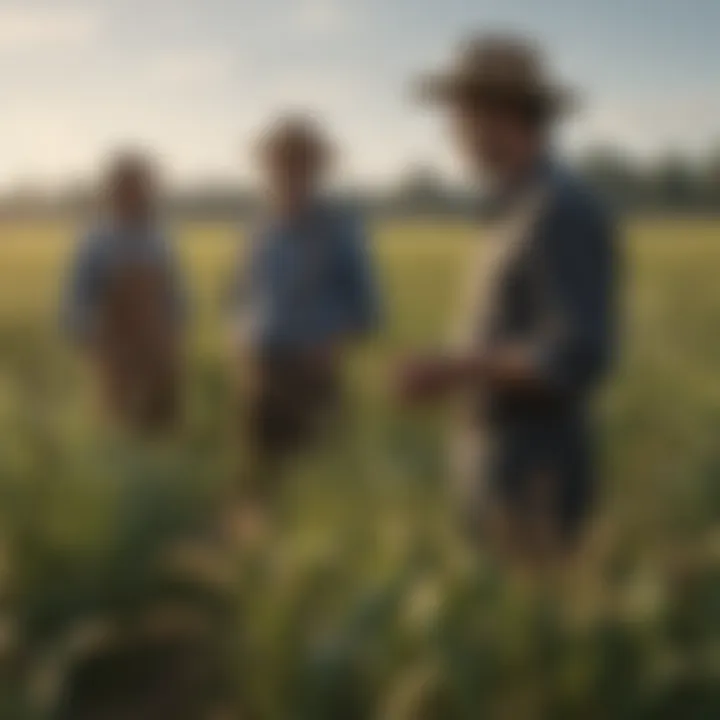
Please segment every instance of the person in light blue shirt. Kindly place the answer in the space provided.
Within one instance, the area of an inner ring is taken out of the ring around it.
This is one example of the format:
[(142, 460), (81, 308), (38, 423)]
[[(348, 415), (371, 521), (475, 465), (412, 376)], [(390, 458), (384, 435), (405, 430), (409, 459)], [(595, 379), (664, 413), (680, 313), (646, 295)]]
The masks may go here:
[(289, 117), (274, 123), (262, 140), (260, 156), (269, 191), (269, 213), (251, 237), (249, 254), (242, 266), (236, 297), (236, 312), (246, 350), (254, 358), (257, 378), (251, 410), (251, 431), (260, 454), (282, 454), (303, 444), (322, 425), (328, 409), (337, 407), (344, 358), (353, 343), (377, 329), (380, 317), (378, 291), (363, 224), (356, 214), (320, 196), (319, 190), (326, 176), (331, 155), (327, 140), (314, 122), (304, 117)]
[(137, 153), (125, 152), (113, 158), (104, 183), (105, 202), (101, 219), (84, 235), (72, 260), (65, 285), (61, 323), (71, 342), (99, 367), (104, 399), (112, 413), (132, 423), (165, 424), (175, 412), (179, 354), (187, 312), (185, 288), (169, 239), (157, 220), (157, 182), (154, 169), (147, 158)]
[(379, 317), (377, 290), (366, 243), (365, 229), (360, 219), (352, 212), (344, 208), (318, 202), (303, 210), (302, 214), (291, 218), (271, 218), (255, 232), (239, 300), (240, 319), (246, 322), (247, 339), (254, 348), (265, 354), (311, 354), (366, 335), (376, 327)]
[(80, 241), (66, 285), (63, 299), (61, 320), (64, 331), (73, 342), (79, 346), (90, 345), (97, 329), (104, 294), (116, 270), (140, 263), (158, 268), (165, 276), (171, 291), (167, 309), (168, 321), (180, 331), (184, 326), (187, 314), (187, 300), (183, 281), (167, 235), (159, 229), (150, 231), (146, 234), (125, 231), (106, 224), (98, 224), (86, 232)]

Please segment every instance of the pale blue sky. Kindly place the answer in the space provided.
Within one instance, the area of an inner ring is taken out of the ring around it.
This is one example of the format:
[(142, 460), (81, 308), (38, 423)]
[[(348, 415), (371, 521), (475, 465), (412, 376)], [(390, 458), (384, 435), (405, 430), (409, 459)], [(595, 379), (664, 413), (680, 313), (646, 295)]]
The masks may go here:
[(105, 149), (119, 142), (138, 141), (153, 146), (165, 160), (171, 177), (178, 181), (250, 176), (249, 141), (273, 111), (298, 107), (319, 112), (345, 149), (344, 173), (348, 178), (390, 180), (412, 159), (453, 168), (441, 114), (413, 105), (407, 85), (415, 74), (447, 60), (457, 40), (475, 29), (525, 30), (544, 42), (561, 76), (581, 89), (586, 100), (584, 111), (565, 129), (566, 142), (573, 148), (609, 141), (644, 157), (668, 148), (697, 153), (720, 137), (720, 0), (289, 0), (0, 0), (0, 92), (5, 130), (0, 137), (0, 185), (29, 177), (50, 181), (87, 174)]

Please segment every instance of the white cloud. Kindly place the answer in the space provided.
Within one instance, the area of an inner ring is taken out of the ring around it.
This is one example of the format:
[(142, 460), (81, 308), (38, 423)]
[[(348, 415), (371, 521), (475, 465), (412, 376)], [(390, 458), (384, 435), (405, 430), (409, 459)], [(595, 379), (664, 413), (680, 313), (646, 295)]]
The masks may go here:
[(569, 145), (576, 149), (596, 145), (613, 144), (641, 157), (651, 157), (674, 150), (690, 153), (702, 153), (717, 134), (716, 119), (720, 113), (720, 99), (712, 94), (687, 90), (683, 92), (675, 91), (671, 97), (644, 96), (633, 99), (625, 97), (614, 98), (608, 97), (593, 107), (570, 128)]
[(145, 75), (145, 81), (154, 87), (166, 90), (192, 90), (210, 85), (215, 86), (231, 79), (232, 69), (236, 63), (232, 53), (215, 51), (170, 54), (161, 56), (149, 63)]
[(285, 72), (280, 76), (259, 89), (268, 107), (324, 112), (341, 110), (353, 101), (354, 95), (352, 88), (335, 77), (330, 73), (321, 74), (317, 73), (310, 73), (298, 70)]
[(296, 25), (301, 29), (310, 33), (327, 35), (344, 30), (350, 23), (353, 18), (349, 6), (340, 0), (303, 0), (299, 5), (294, 17)]
[(97, 14), (87, 10), (61, 10), (50, 8), (29, 8), (18, 5), (13, 7), (0, 7), (0, 52), (10, 53), (86, 45), (97, 37), (100, 23)]

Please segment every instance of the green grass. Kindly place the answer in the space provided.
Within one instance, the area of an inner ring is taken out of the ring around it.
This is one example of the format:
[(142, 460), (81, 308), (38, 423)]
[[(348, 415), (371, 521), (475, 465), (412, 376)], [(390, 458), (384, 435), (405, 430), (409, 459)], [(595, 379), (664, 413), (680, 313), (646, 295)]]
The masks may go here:
[[(603, 431), (607, 484), (596, 532), (579, 576), (554, 592), (520, 590), (485, 558), (472, 555), (458, 538), (444, 481), (442, 417), (409, 416), (390, 404), (386, 390), (393, 359), (408, 350), (440, 344), (472, 243), (473, 230), (460, 225), (386, 225), (376, 229), (376, 248), (385, 294), (387, 326), (381, 337), (354, 359), (352, 402), (357, 412), (353, 438), (301, 465), (283, 497), (281, 529), (258, 563), (238, 558), (223, 591), (231, 612), (223, 618), (223, 636), (244, 708), (258, 718), (386, 718), (393, 720), (476, 718), (707, 718), (720, 716), (720, 563), (718, 525), (720, 514), (720, 289), (720, 224), (702, 220), (629, 222), (624, 253), (624, 344), (620, 368), (605, 401)], [(0, 666), (12, 668), (0, 708), (1, 717), (32, 717), (26, 699), (41, 695), (35, 680), (48, 663), (60, 677), (69, 662), (51, 661), (58, 649), (87, 619), (127, 617), (149, 602), (160, 583), (156, 560), (161, 547), (175, 538), (206, 530), (241, 453), (232, 389), (236, 368), (228, 354), (222, 296), (237, 250), (237, 237), (225, 226), (187, 227), (180, 243), (195, 302), (188, 379), (189, 420), (180, 437), (168, 447), (142, 448), (102, 430), (91, 411), (86, 379), (57, 332), (56, 317), (62, 272), (73, 244), (71, 227), (7, 226), (0, 244), (0, 571)]]

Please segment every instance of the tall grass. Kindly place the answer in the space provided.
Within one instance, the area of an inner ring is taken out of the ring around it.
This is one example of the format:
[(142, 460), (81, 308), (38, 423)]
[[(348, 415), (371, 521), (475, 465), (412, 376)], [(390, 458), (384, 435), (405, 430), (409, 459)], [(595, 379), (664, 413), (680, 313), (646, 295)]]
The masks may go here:
[[(213, 547), (217, 514), (242, 449), (233, 397), (235, 365), (228, 355), (222, 297), (240, 241), (225, 227), (184, 227), (180, 244), (193, 295), (192, 337), (188, 363), (188, 421), (175, 442), (145, 448), (98, 425), (86, 376), (63, 344), (55, 323), (63, 269), (71, 249), (71, 227), (5, 226), (0, 247), (0, 609), (0, 718), (43, 717), (73, 665), (72, 642), (92, 623), (133, 623), (153, 602), (188, 601), (219, 625), (218, 640), (242, 717), (291, 719), (618, 718), (708, 718), (720, 716), (720, 388), (720, 295), (716, 276), (720, 261), (720, 225), (688, 220), (675, 223), (629, 222), (624, 267), (625, 341), (618, 375), (608, 392), (602, 417), (606, 487), (592, 541), (576, 575), (551, 588), (530, 590), (464, 545), (456, 528), (444, 470), (443, 418), (406, 415), (387, 400), (388, 371), (395, 357), (409, 348), (440, 344), (473, 240), (471, 228), (451, 225), (386, 225), (376, 229), (376, 250), (385, 294), (386, 328), (352, 363), (353, 433), (321, 455), (302, 461), (282, 494), (277, 535), (252, 556)], [(189, 541), (206, 547), (199, 560), (168, 569), (167, 552)]]

